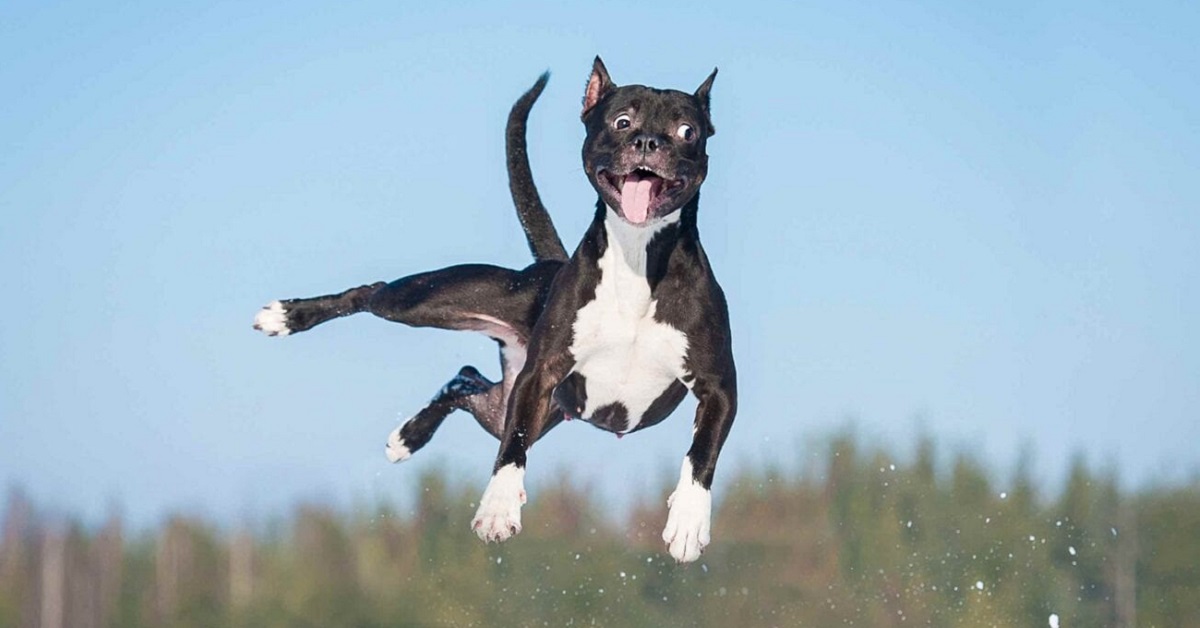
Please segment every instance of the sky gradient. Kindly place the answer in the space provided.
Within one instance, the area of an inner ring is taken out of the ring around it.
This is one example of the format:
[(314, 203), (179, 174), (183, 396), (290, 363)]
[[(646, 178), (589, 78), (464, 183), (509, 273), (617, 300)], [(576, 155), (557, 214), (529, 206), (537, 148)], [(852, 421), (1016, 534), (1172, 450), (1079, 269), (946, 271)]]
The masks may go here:
[[(481, 336), (401, 327), (363, 314), (290, 338), (265, 338), (249, 328), (257, 308), (275, 298), (311, 296), (465, 261), (521, 267), (530, 261), (507, 193), (502, 130), (510, 103), (547, 68), (551, 81), (530, 119), (529, 144), (535, 178), (567, 247), (574, 249), (596, 199), (581, 170), (579, 104), (591, 59), (602, 55), (615, 81), (692, 90), (717, 66), (709, 172), (700, 208), (700, 234), (730, 301), (741, 404), (717, 477), (765, 459), (799, 467), (821, 451), (811, 444), (850, 423), (865, 440), (908, 447), (921, 433), (935, 437), (944, 449), (979, 452), (1005, 478), (1025, 450), (1034, 479), (1053, 487), (1076, 452), (1137, 484), (1191, 477), (1200, 469), (1200, 271), (1200, 46), (1200, 10), (1195, 3), (713, 3), (567, 5), (560, 3), (367, 3), (335, 7), (300, 2), (181, 5), (8, 2), (0, 10), (0, 295), (0, 481), (63, 511), (98, 517), (114, 504), (142, 523), (180, 509), (223, 517), (266, 517), (303, 498), (359, 503), (408, 495), (422, 469), (444, 466), (483, 486), (497, 445), (465, 415), (453, 415), (425, 451), (395, 468), (382, 455), (386, 435), (466, 363), (497, 376), (494, 344)], [(569, 472), (614, 499), (663, 487), (689, 445), (691, 402), (660, 426), (621, 440), (576, 422), (553, 431), (530, 454), (530, 487)]]

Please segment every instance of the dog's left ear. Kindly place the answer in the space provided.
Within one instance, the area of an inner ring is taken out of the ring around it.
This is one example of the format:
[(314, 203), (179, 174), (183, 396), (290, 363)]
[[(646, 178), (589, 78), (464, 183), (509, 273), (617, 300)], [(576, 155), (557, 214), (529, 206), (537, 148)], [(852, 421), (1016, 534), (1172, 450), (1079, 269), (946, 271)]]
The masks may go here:
[(712, 72), (696, 91), (694, 95), (700, 103), (704, 112), (708, 126), (707, 136), (712, 136), (715, 132), (715, 128), (712, 124), (710, 110), (710, 94), (713, 83), (718, 72), (716, 67)]
[(587, 115), (603, 97), (615, 87), (601, 58), (597, 56), (594, 61), (592, 72), (589, 78), (584, 97), (581, 118), (586, 118)]

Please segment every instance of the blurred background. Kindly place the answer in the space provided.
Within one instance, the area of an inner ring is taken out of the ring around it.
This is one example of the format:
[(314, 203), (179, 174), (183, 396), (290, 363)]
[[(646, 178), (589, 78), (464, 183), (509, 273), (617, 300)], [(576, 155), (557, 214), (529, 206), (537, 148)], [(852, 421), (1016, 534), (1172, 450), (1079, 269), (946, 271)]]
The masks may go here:
[[(1200, 316), (1200, 125), (1198, 7), (1188, 3), (643, 3), (568, 6), (557, 3), (206, 3), (202, 6), (12, 2), (0, 6), (0, 292), (0, 480), (7, 495), (0, 546), (0, 626), (275, 625), (858, 625), (1200, 626), (1200, 340), (1190, 327)], [(405, 328), (363, 314), (290, 338), (266, 338), (249, 329), (256, 310), (273, 299), (317, 295), (465, 261), (521, 267), (530, 260), (506, 190), (502, 131), (510, 103), (547, 68), (553, 76), (529, 123), (530, 156), (539, 188), (569, 249), (589, 222), (595, 197), (580, 168), (580, 99), (593, 56), (600, 54), (617, 82), (693, 90), (716, 65), (710, 165), (700, 211), (700, 232), (731, 306), (741, 405), (717, 475), (714, 543), (701, 564), (676, 568), (659, 546), (665, 499), (689, 442), (692, 403), (658, 427), (621, 440), (577, 422), (556, 429), (531, 453), (525, 533), (505, 546), (480, 545), (466, 527), (498, 446), (465, 415), (453, 415), (426, 449), (397, 467), (383, 458), (385, 436), (467, 363), (497, 377), (495, 344), (481, 336)]]

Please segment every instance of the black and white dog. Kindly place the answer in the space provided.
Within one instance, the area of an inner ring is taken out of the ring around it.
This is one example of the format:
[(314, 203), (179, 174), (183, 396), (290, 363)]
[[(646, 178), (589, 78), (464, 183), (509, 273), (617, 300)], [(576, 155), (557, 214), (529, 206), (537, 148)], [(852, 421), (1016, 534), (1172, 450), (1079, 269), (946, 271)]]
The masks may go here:
[(545, 86), (546, 74), (514, 104), (507, 127), (507, 158), (511, 192), (536, 262), (521, 271), (480, 264), (462, 265), (363, 286), (323, 297), (274, 301), (256, 315), (254, 327), (272, 336), (300, 332), (337, 317), (365, 311), (406, 325), (480, 331), (499, 342), (502, 381), (490, 381), (466, 365), (422, 410), (390, 434), (385, 452), (392, 462), (404, 460), (427, 443), (446, 416), (455, 409), (467, 410), (501, 445), (490, 480), (471, 525), (481, 539), (503, 541), (520, 531), (527, 449), (562, 420), (580, 419), (621, 435), (665, 420), (691, 389), (699, 401), (691, 446), (684, 459), (679, 483), (668, 501), (669, 512), (663, 537), (672, 556), (682, 563), (695, 560), (710, 540), (711, 487), (716, 461), (736, 414), (736, 378), (726, 303), (696, 231), (699, 189), (707, 174), (706, 139), (715, 132), (709, 116), (709, 96), (716, 70), (692, 94), (637, 85), (614, 86), (602, 61), (596, 58), (587, 86), (581, 115), (587, 131), (582, 152), (585, 172), (599, 196), (594, 218), (574, 254), (569, 259), (533, 184), (525, 144), (525, 126), (529, 111)]

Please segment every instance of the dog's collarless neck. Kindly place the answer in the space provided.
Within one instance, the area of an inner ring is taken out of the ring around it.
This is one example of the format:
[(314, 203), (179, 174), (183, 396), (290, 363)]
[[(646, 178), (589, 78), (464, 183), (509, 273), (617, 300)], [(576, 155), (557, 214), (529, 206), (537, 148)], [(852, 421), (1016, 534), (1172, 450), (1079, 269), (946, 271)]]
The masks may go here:
[(605, 249), (615, 249), (631, 267), (645, 266), (647, 256), (653, 256), (654, 251), (673, 248), (679, 233), (680, 213), (676, 212), (664, 217), (653, 219), (641, 225), (631, 223), (620, 216), (618, 212), (610, 207), (604, 207), (602, 220), (598, 215), (595, 225)]
[(626, 223), (630, 227), (646, 229), (654, 228), (654, 224), (671, 225), (678, 225), (680, 233), (690, 233), (696, 231), (696, 221), (698, 210), (699, 190), (682, 207), (668, 215), (648, 220), (644, 226), (638, 227), (624, 220), (615, 209), (609, 207), (602, 197), (598, 196), (594, 216), (594, 223), (598, 224), (606, 222), (610, 217), (614, 220)]

